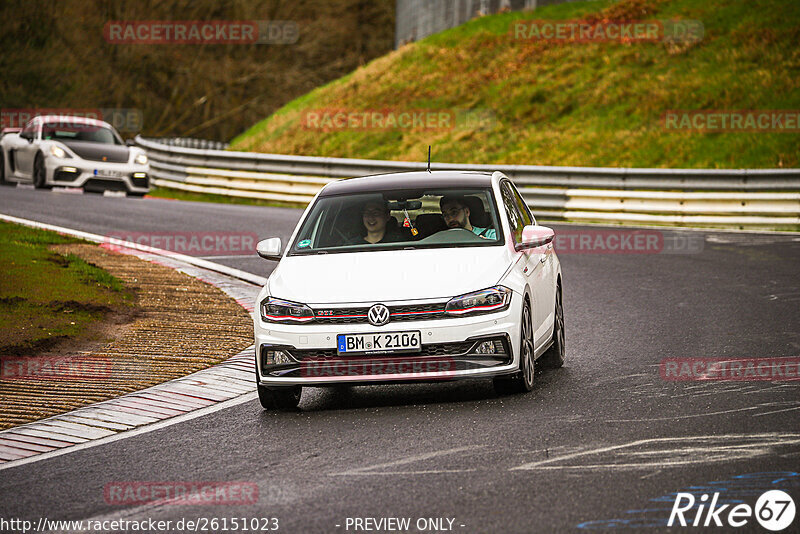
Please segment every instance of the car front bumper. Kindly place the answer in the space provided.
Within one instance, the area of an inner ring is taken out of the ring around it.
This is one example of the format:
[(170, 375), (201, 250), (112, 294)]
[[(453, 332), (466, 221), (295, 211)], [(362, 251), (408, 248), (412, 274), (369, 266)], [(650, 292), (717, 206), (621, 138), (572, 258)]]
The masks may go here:
[[(393, 322), (378, 328), (369, 324), (288, 325), (264, 322), (257, 313), (255, 324), (256, 367), (260, 385), (272, 387), (289, 386), (323, 386), (328, 385), (432, 381), (489, 377), (513, 373), (518, 370), (519, 320), (521, 313), (521, 297), (515, 293), (508, 309), (500, 312), (469, 317), (457, 317), (428, 320)], [(365, 355), (338, 355), (337, 350), (337, 334), (365, 334), (420, 331), (423, 350), (405, 353), (381, 353)], [(272, 363), (268, 357), (269, 352), (282, 354), (279, 359), (282, 363)], [(494, 353), (485, 353), (488, 342), (495, 346)]]
[(84, 160), (73, 158), (57, 158), (51, 156), (46, 158), (47, 184), (58, 187), (77, 187), (92, 191), (110, 190), (144, 194), (150, 191), (150, 178), (149, 165), (141, 165), (130, 163), (114, 163)]

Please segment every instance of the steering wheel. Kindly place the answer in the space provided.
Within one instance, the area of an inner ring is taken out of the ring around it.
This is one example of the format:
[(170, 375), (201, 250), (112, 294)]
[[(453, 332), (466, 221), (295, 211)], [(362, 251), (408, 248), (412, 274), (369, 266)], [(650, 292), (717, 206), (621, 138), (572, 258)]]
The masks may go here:
[(451, 228), (439, 231), (430, 236), (427, 237), (420, 241), (421, 242), (433, 244), (441, 244), (450, 243), (455, 244), (462, 243), (483, 241), (483, 238), (476, 235), (471, 231), (464, 228), (459, 227), (457, 228)]

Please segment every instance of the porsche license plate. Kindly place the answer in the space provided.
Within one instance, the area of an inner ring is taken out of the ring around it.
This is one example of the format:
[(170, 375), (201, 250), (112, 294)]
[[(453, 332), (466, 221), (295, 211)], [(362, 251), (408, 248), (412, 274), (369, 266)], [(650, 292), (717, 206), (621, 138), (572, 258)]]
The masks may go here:
[(97, 169), (94, 174), (99, 178), (105, 178), (120, 179), (125, 177), (127, 173), (113, 170), (103, 170)]
[(413, 352), (421, 349), (421, 333), (417, 331), (406, 331), (404, 332), (393, 332), (362, 334), (341, 334), (337, 336), (337, 353), (342, 354), (371, 353), (384, 353)]

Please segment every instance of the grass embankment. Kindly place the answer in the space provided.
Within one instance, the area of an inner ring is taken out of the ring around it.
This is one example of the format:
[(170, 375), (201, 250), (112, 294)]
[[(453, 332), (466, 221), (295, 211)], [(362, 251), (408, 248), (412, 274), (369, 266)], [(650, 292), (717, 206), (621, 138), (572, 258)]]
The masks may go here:
[[(428, 143), (433, 145), (433, 161), (452, 162), (593, 166), (700, 168), (755, 168), (798, 167), (800, 163), (800, 133), (710, 133), (667, 130), (661, 116), (668, 110), (800, 110), (800, 4), (795, 0), (625, 0), (618, 2), (603, 0), (547, 6), (533, 12), (513, 12), (480, 18), (394, 51), (345, 76), (296, 99), (234, 139), (230, 149), (287, 154), (423, 161)], [(560, 43), (515, 39), (510, 31), (515, 21), (537, 19), (640, 20), (697, 19), (704, 25), (704, 37), (697, 42)], [(306, 112), (322, 110), (387, 110), (486, 111), (496, 119), (486, 127), (463, 126), (450, 129), (324, 130), (304, 127)]]
[(103, 319), (113, 311), (130, 307), (134, 301), (134, 295), (126, 289), (120, 281), (103, 270), (71, 254), (63, 256), (48, 249), (51, 245), (80, 242), (54, 233), (0, 222), (0, 271), (4, 273), (0, 280), (0, 355), (33, 356), (53, 348), (60, 342), (68, 340), (78, 341), (91, 334), (90, 325)]

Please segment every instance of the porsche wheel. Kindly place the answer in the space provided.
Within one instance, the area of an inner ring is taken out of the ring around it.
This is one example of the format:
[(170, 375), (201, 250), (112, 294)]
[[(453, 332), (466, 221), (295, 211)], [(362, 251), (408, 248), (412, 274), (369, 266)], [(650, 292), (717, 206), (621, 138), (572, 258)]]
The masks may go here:
[(51, 187), (46, 184), (46, 168), (42, 154), (38, 153), (36, 156), (34, 163), (33, 178), (34, 187), (38, 189), (45, 189)]

